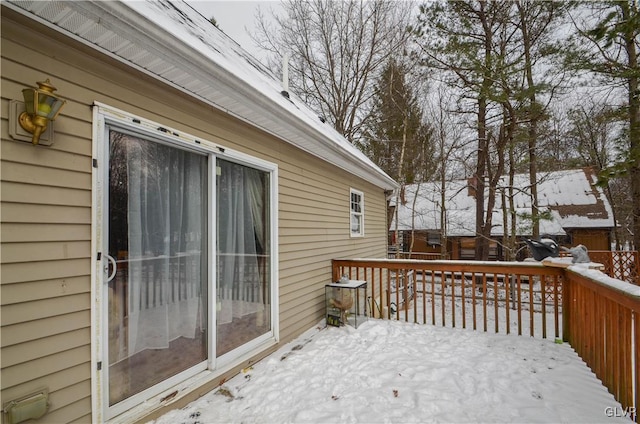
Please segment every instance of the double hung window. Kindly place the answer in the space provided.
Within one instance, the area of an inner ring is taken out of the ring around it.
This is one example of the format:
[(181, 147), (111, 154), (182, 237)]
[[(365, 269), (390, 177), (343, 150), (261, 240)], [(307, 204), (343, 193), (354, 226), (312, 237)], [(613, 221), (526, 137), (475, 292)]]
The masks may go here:
[(360, 237), (364, 236), (364, 195), (362, 192), (352, 189), (350, 191), (350, 231), (351, 237)]

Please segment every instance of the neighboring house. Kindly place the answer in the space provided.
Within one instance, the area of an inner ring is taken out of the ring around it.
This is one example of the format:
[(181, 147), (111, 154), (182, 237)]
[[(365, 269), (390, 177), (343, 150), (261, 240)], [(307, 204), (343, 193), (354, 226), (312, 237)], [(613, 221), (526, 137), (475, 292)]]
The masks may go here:
[[(387, 193), (398, 185), (293, 95), (284, 92), (277, 78), (185, 2), (153, 1), (77, 1), (57, 2), (3, 1), (1, 5), (2, 63), (2, 209), (1, 360), (3, 409), (13, 402), (32, 397), (18, 404), (22, 414), (37, 414), (44, 403), (38, 393), (48, 393), (49, 410), (38, 422), (140, 422), (188, 403), (318, 323), (324, 315), (324, 286), (332, 280), (331, 260), (338, 257), (386, 257), (387, 242)], [(21, 135), (15, 116), (23, 105), (22, 90), (48, 78), (67, 105), (37, 146)]]
[[(539, 207), (545, 218), (540, 221), (540, 234), (552, 236), (564, 246), (583, 244), (590, 250), (610, 250), (614, 225), (612, 209), (601, 188), (595, 185), (596, 177), (592, 169), (586, 168), (538, 174), (538, 191)], [(414, 233), (413, 252), (441, 253), (441, 215), (442, 195), (439, 183), (422, 183), (406, 186), (399, 195), (398, 220), (397, 230), (405, 251), (409, 249), (412, 229)], [(475, 186), (472, 180), (457, 180), (446, 183), (445, 194), (447, 249), (450, 259), (473, 259), (475, 249)], [(530, 184), (528, 174), (517, 174), (514, 180), (513, 208), (506, 209), (516, 211), (516, 233), (519, 238), (531, 237), (532, 232)], [(492, 217), (492, 240), (490, 244), (490, 258), (504, 258), (501, 244), (503, 235), (503, 203), (509, 205), (508, 177), (502, 177), (496, 192), (496, 203)], [(391, 196), (392, 202), (390, 232), (391, 244), (396, 232), (395, 209), (395, 196)]]

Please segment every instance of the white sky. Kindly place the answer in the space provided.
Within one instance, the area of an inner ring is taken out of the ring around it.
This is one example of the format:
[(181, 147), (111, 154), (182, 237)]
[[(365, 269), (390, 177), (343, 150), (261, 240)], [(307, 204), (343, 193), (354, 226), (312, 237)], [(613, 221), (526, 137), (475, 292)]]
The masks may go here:
[(265, 16), (271, 16), (270, 9), (277, 10), (280, 8), (280, 0), (263, 0), (259, 1), (239, 0), (187, 0), (188, 3), (208, 19), (214, 17), (218, 24), (219, 28), (241, 45), (241, 46), (260, 60), (261, 56), (250, 38), (249, 33), (254, 31), (257, 10), (260, 8)]

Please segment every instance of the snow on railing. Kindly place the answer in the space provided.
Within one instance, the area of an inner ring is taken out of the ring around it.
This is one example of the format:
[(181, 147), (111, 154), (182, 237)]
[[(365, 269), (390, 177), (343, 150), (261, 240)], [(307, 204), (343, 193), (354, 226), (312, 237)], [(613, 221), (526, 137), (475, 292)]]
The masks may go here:
[(608, 276), (640, 286), (640, 260), (637, 251), (597, 251), (591, 250), (589, 254), (591, 260), (603, 264), (605, 269), (603, 271)]
[(637, 411), (640, 405), (640, 286), (612, 278), (601, 272), (577, 264), (568, 268), (564, 278), (563, 327), (563, 339), (567, 341), (626, 410), (632, 411), (632, 419), (637, 420)]

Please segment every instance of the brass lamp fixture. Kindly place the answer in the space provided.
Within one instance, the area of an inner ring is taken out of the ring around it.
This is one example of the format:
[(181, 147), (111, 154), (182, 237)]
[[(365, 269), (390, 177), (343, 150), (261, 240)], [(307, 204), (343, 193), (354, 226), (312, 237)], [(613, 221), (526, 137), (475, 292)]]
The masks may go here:
[(57, 89), (51, 84), (49, 79), (43, 82), (37, 82), (39, 88), (29, 88), (22, 90), (25, 104), (25, 111), (19, 115), (19, 123), (22, 128), (33, 135), (32, 142), (35, 145), (39, 143), (40, 135), (45, 131), (49, 121), (53, 121), (59, 114), (66, 101), (57, 97), (53, 92)]

